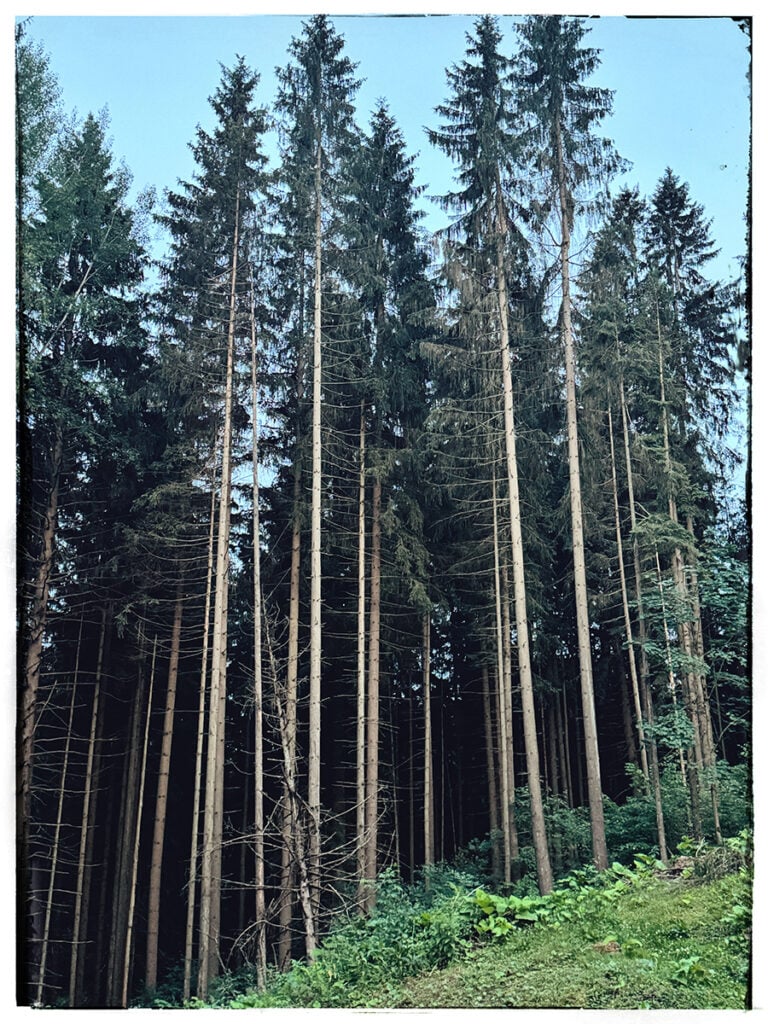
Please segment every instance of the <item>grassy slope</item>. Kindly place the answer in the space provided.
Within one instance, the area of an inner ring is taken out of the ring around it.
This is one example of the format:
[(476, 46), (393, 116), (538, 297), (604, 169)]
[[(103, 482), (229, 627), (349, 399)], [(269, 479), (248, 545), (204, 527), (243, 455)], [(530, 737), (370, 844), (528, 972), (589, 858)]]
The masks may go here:
[(693, 885), (679, 880), (653, 879), (621, 896), (614, 904), (585, 919), (560, 924), (515, 929), (504, 940), (476, 948), (460, 962), (389, 989), (382, 1004), (388, 1007), (649, 1008), (744, 1009), (747, 997), (745, 943), (729, 939), (730, 928), (723, 920), (740, 897), (738, 877), (732, 874), (713, 883)]

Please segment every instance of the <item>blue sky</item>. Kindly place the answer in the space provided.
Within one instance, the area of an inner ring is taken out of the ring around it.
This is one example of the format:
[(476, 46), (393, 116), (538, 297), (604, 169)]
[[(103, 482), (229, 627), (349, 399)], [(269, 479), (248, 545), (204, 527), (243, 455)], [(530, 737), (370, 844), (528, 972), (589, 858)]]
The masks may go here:
[[(713, 220), (713, 234), (723, 253), (712, 273), (722, 279), (736, 273), (735, 258), (744, 253), (749, 141), (748, 39), (735, 22), (723, 17), (678, 18), (608, 16), (592, 20), (587, 43), (602, 51), (602, 64), (593, 82), (615, 90), (614, 115), (603, 123), (603, 131), (633, 165), (625, 180), (649, 196), (667, 165), (690, 186), (691, 194)], [(52, 69), (60, 82), (65, 109), (84, 114), (108, 109), (113, 152), (133, 172), (136, 189), (152, 186), (160, 193), (193, 171), (189, 148), (197, 124), (212, 124), (208, 99), (218, 84), (221, 63), (230, 65), (239, 53), (261, 74), (258, 101), (270, 106), (275, 91), (274, 68), (288, 62), (287, 46), (307, 15), (98, 17), (77, 15), (34, 16), (28, 32), (50, 52)], [(358, 97), (359, 121), (365, 125), (376, 100), (385, 98), (404, 133), (409, 151), (417, 154), (418, 181), (433, 195), (450, 189), (452, 169), (444, 157), (429, 146), (423, 128), (439, 123), (433, 108), (446, 97), (445, 68), (465, 56), (465, 33), (472, 28), (474, 16), (341, 16), (332, 16), (363, 81)], [(514, 43), (513, 18), (500, 19), (510, 51)], [(429, 228), (444, 224), (443, 215), (430, 208)]]

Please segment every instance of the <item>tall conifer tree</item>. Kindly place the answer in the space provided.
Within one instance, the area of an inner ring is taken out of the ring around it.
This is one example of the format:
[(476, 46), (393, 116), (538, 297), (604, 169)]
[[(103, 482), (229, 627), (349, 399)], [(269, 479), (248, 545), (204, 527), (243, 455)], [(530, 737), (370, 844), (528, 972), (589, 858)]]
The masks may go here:
[(461, 233), (462, 245), (473, 253), (470, 273), (484, 273), (492, 280), (496, 295), (496, 318), (501, 368), (507, 480), (510, 520), (515, 617), (533, 834), (540, 890), (545, 893), (553, 887), (541, 793), (538, 744), (536, 732), (521, 517), (511, 357), (510, 303), (508, 293), (508, 259), (510, 249), (522, 243), (515, 221), (520, 212), (515, 203), (516, 182), (511, 175), (518, 159), (517, 141), (513, 133), (509, 62), (498, 50), (501, 38), (496, 19), (486, 15), (476, 22), (476, 36), (468, 38), (468, 59), (447, 72), (452, 91), (451, 99), (437, 110), (446, 120), (440, 130), (428, 132), (431, 141), (456, 160), (461, 191), (444, 197), (444, 206), (459, 213), (452, 231)]
[(581, 487), (576, 388), (576, 364), (571, 295), (571, 242), (576, 214), (593, 199), (605, 177), (620, 165), (611, 144), (593, 134), (594, 127), (611, 111), (612, 94), (607, 90), (588, 86), (584, 82), (599, 64), (599, 52), (581, 45), (587, 30), (581, 21), (557, 16), (528, 17), (518, 29), (521, 44), (517, 71), (518, 93), (522, 109), (529, 111), (529, 142), (531, 159), (544, 178), (543, 209), (551, 212), (556, 229), (561, 288), (559, 318), (565, 368), (567, 437), (576, 614), (589, 799), (595, 866), (606, 868), (607, 858), (595, 710)]

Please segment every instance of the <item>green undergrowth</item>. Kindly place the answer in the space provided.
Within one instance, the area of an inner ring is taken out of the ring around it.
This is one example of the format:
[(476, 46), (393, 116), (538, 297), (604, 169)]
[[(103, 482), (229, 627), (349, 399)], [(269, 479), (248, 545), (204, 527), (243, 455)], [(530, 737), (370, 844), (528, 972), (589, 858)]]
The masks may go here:
[(429, 886), (405, 886), (390, 874), (381, 879), (375, 912), (369, 918), (353, 917), (335, 925), (310, 964), (296, 963), (288, 973), (271, 977), (265, 991), (222, 992), (216, 1004), (233, 1008), (297, 1007), (437, 1008), (442, 1007), (742, 1009), (747, 1006), (751, 883), (748, 838), (745, 833), (721, 847), (692, 849), (675, 874), (648, 855), (638, 855), (631, 866), (616, 863), (600, 874), (591, 869), (575, 870), (544, 897), (524, 892), (500, 894), (472, 884), (471, 879), (447, 868), (433, 875)]

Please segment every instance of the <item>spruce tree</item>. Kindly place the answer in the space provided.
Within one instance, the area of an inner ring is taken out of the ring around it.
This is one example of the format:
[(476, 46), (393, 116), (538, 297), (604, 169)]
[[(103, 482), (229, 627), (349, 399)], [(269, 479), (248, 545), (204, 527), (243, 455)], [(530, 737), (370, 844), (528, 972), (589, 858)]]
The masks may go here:
[(540, 788), (539, 763), (534, 712), (524, 553), (523, 549), (513, 387), (510, 350), (511, 336), (508, 285), (508, 249), (519, 243), (517, 183), (510, 175), (518, 159), (517, 141), (513, 131), (509, 63), (498, 50), (501, 37), (496, 19), (486, 15), (475, 23), (476, 36), (468, 38), (468, 58), (447, 73), (452, 92), (449, 101), (437, 108), (445, 120), (441, 129), (428, 132), (431, 141), (456, 161), (461, 191), (444, 197), (444, 206), (458, 212), (452, 231), (462, 230), (462, 244), (474, 254), (470, 273), (488, 275), (496, 292), (495, 318), (497, 326), (501, 368), (507, 481), (510, 521), (516, 630), (534, 841), (540, 890), (545, 893), (553, 887)]
[[(302, 282), (297, 295), (302, 304), (311, 297), (311, 318), (302, 307), (294, 311), (300, 325), (312, 323), (311, 360), (311, 388), (310, 637), (308, 758), (309, 876), (315, 925), (307, 934), (315, 933), (320, 897), (321, 846), (320, 763), (322, 671), (322, 590), (321, 533), (323, 485), (322, 434), (323, 378), (324, 276), (328, 245), (334, 235), (348, 161), (356, 143), (352, 102), (357, 86), (353, 65), (343, 53), (344, 41), (325, 15), (317, 15), (304, 24), (302, 36), (293, 39), (289, 48), (291, 63), (278, 71), (279, 90), (276, 107), (282, 119), (285, 152), (281, 174), (286, 193), (281, 212), (282, 228), (296, 254)], [(305, 345), (302, 329), (298, 344)]]
[(167, 197), (169, 212), (161, 218), (172, 238), (171, 256), (164, 268), (165, 279), (160, 312), (172, 361), (179, 364), (179, 379), (188, 398), (187, 418), (206, 423), (214, 422), (220, 437), (220, 477), (211, 648), (212, 652), (200, 906), (200, 940), (198, 994), (203, 998), (220, 964), (221, 851), (224, 805), (224, 787), (228, 592), (230, 573), (230, 537), (234, 435), (239, 418), (235, 392), (240, 339), (250, 347), (250, 280), (251, 262), (249, 225), (263, 184), (262, 136), (267, 127), (265, 111), (255, 106), (256, 75), (240, 57), (232, 68), (224, 68), (220, 84), (210, 101), (217, 120), (212, 133), (199, 128), (191, 148), (197, 165), (193, 182), (182, 183), (182, 190)]
[(552, 16), (528, 17), (518, 28), (520, 43), (516, 76), (520, 106), (528, 115), (528, 150), (531, 161), (543, 176), (542, 212), (551, 212), (557, 246), (560, 277), (560, 306), (558, 319), (562, 338), (566, 385), (566, 414), (576, 616), (594, 863), (599, 868), (607, 867), (607, 859), (595, 707), (583, 519), (576, 386), (576, 365), (571, 293), (571, 242), (576, 215), (593, 204), (603, 179), (621, 165), (609, 141), (595, 137), (594, 129), (611, 110), (612, 94), (607, 90), (589, 86), (584, 82), (599, 64), (599, 52), (581, 45), (587, 29), (581, 20)]

